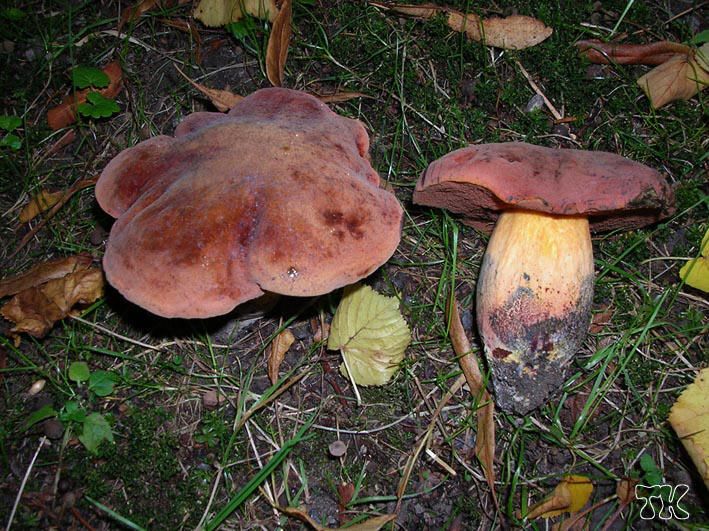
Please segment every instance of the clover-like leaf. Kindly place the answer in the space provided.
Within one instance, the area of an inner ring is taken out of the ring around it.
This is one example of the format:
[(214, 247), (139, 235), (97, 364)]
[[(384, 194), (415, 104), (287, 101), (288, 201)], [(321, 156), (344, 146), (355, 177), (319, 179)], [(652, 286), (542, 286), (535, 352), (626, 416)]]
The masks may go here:
[(110, 425), (102, 414), (95, 412), (87, 415), (83, 422), (83, 432), (78, 438), (90, 453), (97, 454), (100, 444), (104, 441), (114, 442), (112, 431)]
[(109, 371), (100, 370), (92, 373), (89, 379), (89, 390), (100, 397), (108, 396), (113, 392), (115, 384), (119, 381), (119, 375)]
[(22, 125), (22, 121), (19, 117), (15, 116), (2, 115), (0, 118), (0, 129), (4, 130), (8, 132), (12, 132), (20, 126)]
[(94, 118), (109, 117), (120, 110), (115, 101), (102, 95), (97, 92), (89, 92), (86, 97), (87, 102), (79, 104), (77, 108), (81, 115)]
[(81, 89), (89, 87), (100, 88), (108, 87), (110, 80), (109, 76), (100, 69), (95, 67), (85, 66), (78, 66), (72, 70), (72, 82), (75, 87)]
[(75, 361), (70, 364), (68, 375), (69, 379), (75, 382), (82, 382), (87, 381), (90, 377), (90, 371), (88, 366), (86, 362)]
[(398, 300), (393, 297), (386, 297), (374, 291), (371, 287), (357, 284), (345, 289), (343, 297), (333, 319), (328, 340), (328, 350), (340, 350), (347, 363), (340, 367), (342, 374), (349, 375), (359, 385), (382, 385), (388, 382), (397, 370), (411, 339), (410, 331), (399, 310)]

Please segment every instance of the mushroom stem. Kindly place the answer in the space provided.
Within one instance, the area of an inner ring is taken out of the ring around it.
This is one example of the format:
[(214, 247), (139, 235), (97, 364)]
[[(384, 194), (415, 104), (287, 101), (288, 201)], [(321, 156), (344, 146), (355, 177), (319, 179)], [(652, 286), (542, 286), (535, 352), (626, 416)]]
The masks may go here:
[(523, 210), (512, 210), (501, 214), (490, 240), (482, 263), (477, 290), (477, 321), (487, 357), (493, 369), (493, 381), (499, 406), (523, 414), (542, 404), (558, 384), (559, 375), (585, 338), (590, 322), (594, 268), (588, 218), (580, 216), (558, 216)]

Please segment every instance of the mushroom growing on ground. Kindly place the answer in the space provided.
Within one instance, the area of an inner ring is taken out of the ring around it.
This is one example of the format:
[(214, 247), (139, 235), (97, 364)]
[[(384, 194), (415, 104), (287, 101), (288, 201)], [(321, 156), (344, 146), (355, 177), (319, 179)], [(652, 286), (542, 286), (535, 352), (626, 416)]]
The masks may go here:
[(271, 292), (296, 296), (318, 296), (366, 277), (390, 258), (399, 243), (403, 210), (394, 195), (379, 187), (380, 179), (368, 160), (369, 138), (361, 122), (337, 115), (315, 97), (293, 90), (274, 88), (257, 91), (236, 104), (228, 113), (196, 112), (179, 123), (174, 136), (156, 136), (118, 154), (105, 168), (95, 188), (100, 207), (117, 219), (110, 232), (103, 263), (107, 279), (128, 300), (156, 314), (166, 317), (203, 318), (225, 314), (240, 304)]
[(496, 224), (483, 259), (477, 287), (477, 324), (491, 368), (497, 404), (503, 409), (523, 414), (541, 405), (564, 382), (564, 370), (584, 339), (590, 324), (594, 268), (589, 228), (596, 231), (636, 228), (667, 216), (672, 211), (673, 195), (663, 176), (651, 168), (612, 153), (548, 148), (521, 143), (499, 143), (471, 146), (450, 153), (430, 164), (417, 183), (414, 195), (414, 203), (444, 208), (462, 216), (462, 222), (487, 232)]

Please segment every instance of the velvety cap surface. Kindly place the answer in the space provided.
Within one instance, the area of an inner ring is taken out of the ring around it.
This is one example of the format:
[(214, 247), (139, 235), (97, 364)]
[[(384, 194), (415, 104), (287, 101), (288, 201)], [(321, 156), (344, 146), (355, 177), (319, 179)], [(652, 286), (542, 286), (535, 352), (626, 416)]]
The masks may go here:
[(444, 208), (461, 215), (464, 222), (484, 230), (491, 230), (500, 211), (511, 209), (523, 209), (561, 215), (588, 215), (592, 230), (610, 230), (618, 228), (634, 228), (657, 221), (671, 213), (674, 201), (672, 192), (664, 177), (653, 168), (612, 153), (567, 149), (554, 149), (522, 143), (494, 143), (471, 146), (454, 151), (431, 163), (421, 176), (414, 191), (414, 203)]
[(96, 197), (102, 208), (117, 219), (112, 228), (103, 264), (108, 279), (126, 298), (156, 314), (168, 317), (208, 317), (226, 313), (242, 302), (258, 297), (266, 291), (297, 296), (320, 295), (368, 276), (392, 255), (399, 241), (403, 211), (394, 195), (379, 187), (379, 177), (368, 161), (368, 136), (360, 122), (337, 115), (317, 99), (302, 92), (275, 88), (260, 90), (240, 101), (229, 113), (194, 113), (176, 128), (175, 137), (158, 136), (121, 152), (106, 166), (96, 186)]

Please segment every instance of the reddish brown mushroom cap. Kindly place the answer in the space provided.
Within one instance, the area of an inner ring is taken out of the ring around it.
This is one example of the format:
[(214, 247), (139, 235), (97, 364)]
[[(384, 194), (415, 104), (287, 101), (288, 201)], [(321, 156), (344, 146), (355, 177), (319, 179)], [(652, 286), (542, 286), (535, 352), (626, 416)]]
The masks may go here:
[(123, 151), (106, 166), (96, 187), (96, 197), (102, 208), (117, 219), (110, 233), (103, 264), (108, 279), (126, 298), (158, 315), (169, 317), (208, 317), (226, 313), (236, 306), (267, 291), (296, 296), (320, 295), (368, 276), (392, 255), (399, 241), (403, 211), (394, 195), (378, 187), (380, 179), (368, 161), (368, 137), (360, 122), (339, 116), (318, 100), (302, 92), (275, 88), (260, 90), (240, 101), (229, 113), (194, 113), (177, 126), (175, 137), (158, 136)]
[(444, 208), (462, 215), (463, 222), (490, 232), (500, 211), (511, 209), (522, 209), (560, 215), (588, 215), (592, 230), (599, 231), (642, 226), (666, 217), (672, 212), (673, 194), (663, 176), (652, 168), (612, 153), (567, 149), (554, 149), (522, 143), (494, 143), (471, 146), (454, 151), (431, 163), (418, 181), (414, 194), (414, 203)]

